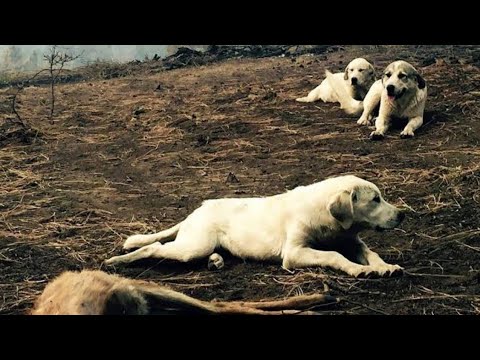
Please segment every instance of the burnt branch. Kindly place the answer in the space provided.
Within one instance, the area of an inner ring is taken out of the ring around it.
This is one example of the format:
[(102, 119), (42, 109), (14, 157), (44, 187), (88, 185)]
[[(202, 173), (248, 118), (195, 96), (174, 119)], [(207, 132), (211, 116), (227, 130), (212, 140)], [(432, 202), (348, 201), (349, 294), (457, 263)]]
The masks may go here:
[(16, 116), (18, 120), (18, 121), (22, 126), (23, 128), (27, 128), (29, 127), (27, 123), (22, 119), (16, 108), (17, 100), (17, 98), (21, 91), (25, 88), (26, 84), (30, 83), (32, 81), (39, 75), (43, 72), (47, 71), (49, 69), (42, 69), (26, 80), (19, 85), (17, 90), (13, 96), (12, 97), (12, 111)]
[(57, 45), (53, 45), (50, 49), (49, 53), (44, 54), (44, 58), (48, 63), (49, 65), (47, 70), (49, 71), (50, 77), (51, 96), (50, 117), (52, 122), (54, 112), (55, 102), (55, 85), (65, 65), (81, 57), (83, 53), (77, 55), (73, 55), (65, 52), (61, 52)]

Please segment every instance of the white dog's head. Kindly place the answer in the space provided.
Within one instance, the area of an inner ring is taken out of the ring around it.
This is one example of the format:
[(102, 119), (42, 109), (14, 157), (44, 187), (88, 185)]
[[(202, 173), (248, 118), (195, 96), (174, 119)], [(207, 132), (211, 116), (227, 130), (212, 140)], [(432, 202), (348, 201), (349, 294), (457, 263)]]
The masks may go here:
[(349, 85), (353, 87), (362, 87), (369, 88), (375, 80), (375, 73), (373, 65), (363, 58), (356, 58), (349, 63), (345, 69), (344, 80), (348, 81)]
[(386, 90), (389, 101), (393, 101), (398, 100), (406, 94), (415, 92), (418, 89), (424, 89), (426, 85), (425, 81), (419, 74), (415, 68), (410, 64), (404, 61), (396, 61), (387, 66), (382, 77), (382, 82)]
[(405, 217), (405, 213), (384, 200), (378, 188), (375, 184), (354, 176), (345, 177), (344, 189), (333, 196), (328, 205), (328, 209), (330, 213), (341, 225), (345, 229), (349, 229), (354, 225), (360, 228), (368, 228), (378, 230), (392, 229), (399, 225)]

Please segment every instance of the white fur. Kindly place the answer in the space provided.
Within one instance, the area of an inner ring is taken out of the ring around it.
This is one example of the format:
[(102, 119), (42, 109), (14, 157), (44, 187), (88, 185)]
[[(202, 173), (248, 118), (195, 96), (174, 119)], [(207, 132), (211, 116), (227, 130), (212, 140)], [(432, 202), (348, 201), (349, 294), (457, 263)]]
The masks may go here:
[(216, 253), (214, 253), (209, 257), (208, 262), (208, 268), (209, 270), (216, 269), (218, 270), (223, 268), (224, 266), (224, 261), (222, 256)]
[[(398, 225), (402, 220), (399, 210), (382, 199), (379, 189), (372, 183), (357, 177), (349, 175), (329, 179), (307, 186), (302, 186), (278, 195), (260, 198), (228, 198), (204, 201), (201, 207), (192, 212), (186, 219), (172, 228), (153, 235), (135, 235), (128, 238), (124, 245), (124, 249), (141, 248), (128, 254), (114, 257), (107, 260), (106, 265), (126, 263), (149, 257), (171, 259), (185, 262), (198, 258), (208, 257), (218, 248), (224, 248), (238, 257), (281, 262), (285, 268), (294, 268), (320, 266), (326, 266), (343, 271), (353, 276), (372, 273), (383, 275), (402, 269), (397, 265), (388, 265), (361, 241), (357, 235), (362, 229), (379, 227), (389, 229)], [(350, 261), (338, 252), (314, 250), (310, 246), (309, 239), (321, 242), (342, 242), (358, 249), (358, 263)], [(176, 236), (174, 241), (166, 242), (173, 239), (174, 232)]]
[[(427, 96), (427, 86), (414, 67), (405, 61), (397, 61), (392, 63), (387, 67), (381, 80), (376, 81), (368, 93), (364, 100), (364, 109), (362, 114), (357, 123), (361, 125), (370, 125), (373, 118), (372, 113), (380, 102), (379, 115), (375, 122), (376, 130), (370, 134), (372, 139), (379, 139), (383, 138), (389, 127), (393, 117), (402, 118), (408, 118), (408, 123), (401, 133), (401, 137), (413, 137), (415, 132), (423, 123), (423, 117)], [(393, 97), (388, 95), (387, 88), (389, 85), (395, 87), (395, 93), (404, 93), (400, 98)], [(424, 87), (420, 86), (419, 78), (425, 84)], [(399, 76), (405, 76), (400, 79)]]
[(328, 84), (332, 92), (332, 96), (340, 103), (340, 107), (349, 115), (358, 115), (362, 113), (363, 109), (363, 101), (357, 100), (353, 98), (348, 90), (348, 85), (345, 85), (345, 81), (341, 77), (337, 76), (339, 74), (333, 74), (327, 70), (326, 73), (326, 78), (325, 80)]
[[(326, 77), (319, 86), (314, 89), (305, 97), (297, 98), (296, 101), (303, 102), (312, 102), (320, 100), (327, 102), (340, 102), (344, 110), (350, 114), (360, 114), (363, 108), (358, 108), (358, 104), (366, 95), (371, 85), (375, 80), (375, 75), (373, 65), (363, 58), (358, 58), (351, 61), (347, 66), (344, 73), (337, 73), (333, 74), (326, 70)], [(357, 83), (353, 85), (352, 80), (353, 78), (357, 79)]]

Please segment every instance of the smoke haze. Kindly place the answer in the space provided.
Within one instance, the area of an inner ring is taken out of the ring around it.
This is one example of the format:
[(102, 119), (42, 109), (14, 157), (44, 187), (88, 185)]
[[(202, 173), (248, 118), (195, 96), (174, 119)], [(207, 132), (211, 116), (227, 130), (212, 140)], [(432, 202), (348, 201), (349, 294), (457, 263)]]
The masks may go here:
[[(81, 56), (69, 65), (73, 67), (84, 65), (97, 61), (120, 62), (127, 62), (135, 60), (143, 60), (147, 57), (152, 58), (155, 54), (161, 58), (173, 54), (180, 46), (184, 46), (200, 50), (206, 49), (206, 45), (60, 45), (61, 49), (68, 53), (75, 55), (82, 54)], [(46, 64), (43, 55), (47, 53), (52, 45), (0, 45), (0, 72), (5, 71), (32, 71), (42, 69)]]

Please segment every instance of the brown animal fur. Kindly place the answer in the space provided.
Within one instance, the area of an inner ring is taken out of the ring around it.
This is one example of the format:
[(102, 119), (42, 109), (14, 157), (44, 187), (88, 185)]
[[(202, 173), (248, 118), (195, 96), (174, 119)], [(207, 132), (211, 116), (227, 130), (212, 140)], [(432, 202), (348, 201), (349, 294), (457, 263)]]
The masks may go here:
[(86, 270), (81, 272), (65, 272), (48, 284), (41, 295), (37, 300), (31, 314), (36, 315), (140, 315), (161, 314), (179, 312), (197, 314), (284, 314), (299, 313), (295, 310), (283, 310), (287, 309), (305, 309), (323, 303), (334, 302), (338, 299), (323, 294), (294, 297), (286, 300), (265, 302), (209, 302), (198, 300), (181, 293), (150, 282), (129, 279), (99, 271), (90, 271)]

